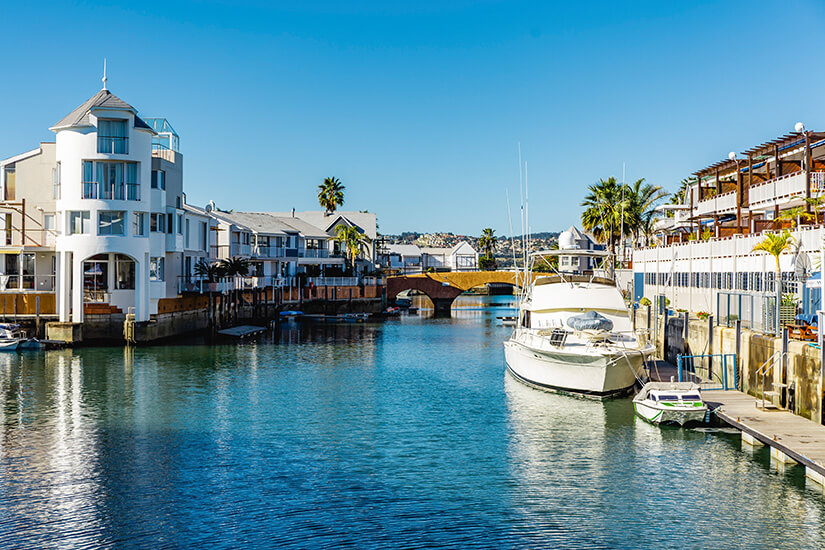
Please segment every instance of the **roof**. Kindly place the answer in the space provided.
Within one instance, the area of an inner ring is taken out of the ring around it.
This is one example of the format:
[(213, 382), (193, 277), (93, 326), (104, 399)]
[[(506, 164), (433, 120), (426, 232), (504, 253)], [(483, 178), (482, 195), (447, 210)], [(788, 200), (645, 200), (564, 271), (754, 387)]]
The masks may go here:
[(322, 238), (327, 239), (331, 237), (326, 231), (297, 217), (276, 216), (270, 214), (273, 218), (278, 220), (290, 227), (294, 230), (300, 232), (303, 237), (310, 238)]
[[(316, 227), (329, 232), (334, 225), (343, 217), (364, 232), (371, 240), (375, 240), (377, 233), (377, 225), (376, 214), (368, 212), (346, 211), (337, 211), (329, 215), (322, 211), (304, 211), (302, 212), (295, 212), (294, 217), (302, 220)], [(289, 218), (293, 217), (292, 213), (271, 212), (270, 214), (280, 217)]]
[(281, 221), (280, 219), (265, 213), (243, 212), (226, 212), (214, 210), (211, 213), (217, 218), (231, 223), (239, 225), (258, 233), (268, 233), (272, 234), (281, 233), (291, 233), (299, 231), (295, 228)]
[(450, 249), (450, 253), (453, 254), (457, 253), (460, 249), (465, 247), (469, 249), (473, 254), (479, 253), (466, 241), (462, 240)]
[(11, 164), (21, 161), (39, 154), (42, 152), (42, 146), (32, 150), (0, 161), (0, 166)]
[(389, 244), (384, 246), (388, 253), (395, 254), (399, 254), (402, 256), (420, 256), (422, 252), (421, 248), (414, 244)]
[(443, 255), (447, 256), (451, 255), (452, 248), (442, 247), (420, 247), (422, 254), (435, 255)]
[(134, 115), (134, 128), (151, 129), (149, 125), (137, 116), (137, 110), (129, 104), (113, 94), (108, 89), (102, 89), (67, 115), (50, 129), (54, 131), (61, 129), (75, 127), (87, 127), (92, 126), (90, 116), (93, 110), (97, 109), (116, 110), (128, 111)]

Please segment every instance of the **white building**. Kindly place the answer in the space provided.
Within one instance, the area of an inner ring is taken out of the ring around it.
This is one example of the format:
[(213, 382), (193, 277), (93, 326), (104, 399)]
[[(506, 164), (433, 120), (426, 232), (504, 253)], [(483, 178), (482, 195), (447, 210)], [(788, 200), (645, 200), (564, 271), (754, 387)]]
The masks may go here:
[(0, 278), (7, 293), (40, 294), (44, 314), (54, 313), (64, 322), (82, 323), (85, 309), (90, 303), (114, 311), (134, 310), (136, 321), (144, 321), (157, 311), (158, 299), (177, 295), (177, 277), (193, 257), (204, 257), (208, 251), (208, 232), (204, 228), (207, 217), (186, 208), (182, 185), (182, 157), (178, 150), (178, 137), (165, 119), (151, 119), (151, 125), (139, 117), (136, 109), (104, 88), (51, 127), (56, 135), (55, 143), (44, 143), (32, 151), (0, 161), (0, 210), (5, 216), (0, 247), (5, 259), (0, 265)]
[(450, 248), (442, 247), (421, 247), (422, 255), (421, 265), (424, 270), (431, 268), (438, 269), (444, 268), (454, 271), (472, 271), (478, 269), (478, 262), (479, 254), (467, 241), (462, 241)]
[[(560, 233), (558, 238), (559, 248), (563, 250), (593, 250), (597, 247), (593, 240), (574, 226), (572, 226), (568, 229)], [(577, 272), (588, 271), (598, 268), (597, 264), (598, 258), (583, 255), (581, 256), (560, 256), (558, 270), (561, 272)]]

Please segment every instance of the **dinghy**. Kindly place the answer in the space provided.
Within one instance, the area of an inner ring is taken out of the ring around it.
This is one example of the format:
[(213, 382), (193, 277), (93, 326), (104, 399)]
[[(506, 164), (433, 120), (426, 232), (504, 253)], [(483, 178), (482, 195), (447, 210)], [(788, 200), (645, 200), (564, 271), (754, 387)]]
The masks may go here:
[(708, 409), (701, 396), (699, 385), (692, 382), (672, 382), (648, 382), (634, 398), (633, 403), (636, 415), (644, 420), (653, 424), (675, 424), (680, 425), (704, 423)]

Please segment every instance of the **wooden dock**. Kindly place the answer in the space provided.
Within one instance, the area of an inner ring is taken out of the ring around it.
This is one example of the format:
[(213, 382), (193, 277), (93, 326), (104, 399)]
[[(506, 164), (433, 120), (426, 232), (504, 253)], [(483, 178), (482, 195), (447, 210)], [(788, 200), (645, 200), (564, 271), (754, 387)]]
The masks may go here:
[(757, 407), (761, 400), (741, 392), (733, 390), (704, 390), (702, 394), (709, 407), (714, 410), (718, 418), (741, 431), (743, 444), (754, 445), (765, 445), (770, 447), (771, 459), (783, 464), (797, 463), (805, 467), (807, 477), (825, 487), (825, 427), (805, 418), (780, 409), (762, 409)]
[(241, 339), (264, 332), (267, 328), (263, 327), (250, 325), (241, 325), (221, 330), (220, 329), (217, 333), (222, 336)]

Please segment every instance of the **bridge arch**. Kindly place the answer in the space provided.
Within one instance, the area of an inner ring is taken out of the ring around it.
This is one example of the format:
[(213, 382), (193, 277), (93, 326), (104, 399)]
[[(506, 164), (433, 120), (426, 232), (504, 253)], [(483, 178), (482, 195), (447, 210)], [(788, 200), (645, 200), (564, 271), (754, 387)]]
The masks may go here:
[(387, 277), (387, 297), (393, 297), (406, 290), (418, 290), (428, 296), (434, 305), (436, 315), (449, 315), (452, 302), (458, 296), (471, 288), (488, 283), (503, 283), (513, 285), (517, 287), (523, 284), (523, 275), (508, 271), (477, 271), (473, 272), (457, 272), (427, 273), (423, 274)]

